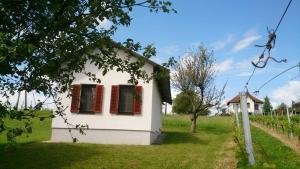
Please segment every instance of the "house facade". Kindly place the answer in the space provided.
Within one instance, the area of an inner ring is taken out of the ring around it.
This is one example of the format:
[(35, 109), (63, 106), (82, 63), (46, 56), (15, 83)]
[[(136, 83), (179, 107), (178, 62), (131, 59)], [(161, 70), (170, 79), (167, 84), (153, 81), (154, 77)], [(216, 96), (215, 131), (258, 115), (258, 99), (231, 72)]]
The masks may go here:
[[(263, 101), (259, 99), (252, 95), (247, 91), (246, 94), (247, 99), (247, 103), (248, 113), (251, 114), (262, 114), (262, 109)], [(227, 112), (231, 114), (234, 113), (235, 113), (236, 108), (239, 113), (241, 111), (240, 106), (240, 95), (236, 95), (236, 96), (232, 98), (232, 99), (227, 102)]]
[[(162, 79), (153, 79), (148, 83), (141, 81), (135, 86), (128, 83), (130, 75), (125, 72), (109, 71), (104, 77), (94, 64), (87, 63), (85, 67), (87, 72), (91, 72), (101, 79), (101, 85), (89, 80), (87, 76), (82, 73), (76, 73), (73, 84), (71, 97), (67, 97), (68, 93), (62, 94), (58, 97), (62, 98), (62, 104), (69, 107), (63, 111), (71, 124), (87, 124), (89, 129), (85, 130), (85, 134), (81, 134), (73, 127), (68, 126), (61, 117), (58, 116), (52, 119), (52, 134), (51, 141), (56, 142), (72, 142), (72, 138), (70, 137), (69, 128), (74, 136), (78, 139), (78, 142), (106, 144), (131, 144), (148, 145), (154, 142), (161, 133), (162, 113), (162, 102), (171, 103), (170, 81), (169, 77)], [(148, 59), (142, 69), (149, 74), (165, 69), (161, 66), (149, 60)], [(117, 57), (124, 59), (128, 57), (133, 61), (140, 57), (137, 53), (131, 52), (129, 56), (126, 50), (120, 49), (117, 53)]]

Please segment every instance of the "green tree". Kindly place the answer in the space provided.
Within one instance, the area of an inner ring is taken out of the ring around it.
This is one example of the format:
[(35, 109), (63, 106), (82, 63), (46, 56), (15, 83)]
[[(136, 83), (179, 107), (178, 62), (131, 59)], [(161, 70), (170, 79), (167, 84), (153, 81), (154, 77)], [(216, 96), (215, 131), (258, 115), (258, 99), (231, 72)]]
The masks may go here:
[(263, 113), (266, 114), (270, 114), (273, 108), (267, 95), (264, 99), (263, 108)]
[(192, 107), (192, 105), (189, 98), (190, 97), (187, 93), (181, 92), (181, 93), (177, 95), (175, 99), (173, 101), (172, 110), (174, 113), (181, 114), (187, 114), (191, 111)]
[[(54, 114), (63, 116), (62, 112), (63, 108), (57, 95), (58, 93), (67, 92), (74, 79), (74, 73), (79, 72), (83, 72), (92, 80), (101, 83), (100, 79), (90, 72), (86, 72), (84, 68), (85, 63), (88, 61), (96, 65), (103, 75), (113, 69), (124, 72), (128, 72), (130, 75), (129, 83), (136, 84), (138, 79), (150, 80), (152, 75), (149, 75), (140, 69), (144, 65), (145, 60), (156, 54), (154, 46), (150, 45), (143, 47), (130, 38), (122, 42), (115, 42), (110, 38), (116, 33), (118, 26), (129, 26), (132, 20), (131, 13), (136, 7), (146, 8), (153, 12), (177, 12), (171, 6), (170, 1), (152, 0), (145, 0), (141, 1), (137, 0), (65, 0), (54, 1), (44, 0), (19, 0), (15, 1), (5, 0), (1, 0), (0, 6), (0, 96), (8, 97), (18, 91), (34, 91), (43, 94), (48, 97), (53, 97), (54, 101), (58, 108)], [(30, 124), (30, 119), (37, 115), (32, 111), (19, 111), (12, 109), (10, 103), (6, 103), (0, 102), (0, 133), (7, 129), (10, 135), (18, 135), (31, 129), (26, 130)], [(120, 59), (116, 57), (116, 48), (129, 49), (128, 52), (134, 51), (141, 52), (144, 57), (135, 62)], [(14, 119), (28, 119), (23, 127), (19, 127), (16, 129), (8, 129), (3, 118), (7, 117)], [(105, 27), (101, 26), (104, 21), (110, 22), (110, 27)], [(43, 100), (33, 109), (36, 110), (42, 107)], [(95, 49), (99, 49), (99, 53), (93, 52)]]
[[(192, 93), (188, 93), (182, 92), (181, 93), (177, 95), (175, 99), (173, 100), (173, 104), (172, 109), (174, 113), (181, 114), (188, 114), (192, 111), (193, 107), (192, 101), (191, 97), (198, 97), (194, 94)], [(207, 115), (211, 112), (208, 109), (207, 110), (200, 113), (202, 115)]]

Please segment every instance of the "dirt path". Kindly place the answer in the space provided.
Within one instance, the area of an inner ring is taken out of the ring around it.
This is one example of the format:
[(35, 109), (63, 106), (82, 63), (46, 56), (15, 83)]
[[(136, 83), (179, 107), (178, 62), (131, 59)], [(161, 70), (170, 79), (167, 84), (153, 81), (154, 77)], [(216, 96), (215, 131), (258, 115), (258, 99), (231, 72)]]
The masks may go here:
[(290, 139), (285, 135), (279, 132), (274, 129), (269, 128), (261, 124), (255, 122), (251, 122), (251, 126), (252, 125), (258, 128), (259, 128), (267, 133), (272, 136), (276, 138), (289, 147), (295, 151), (299, 154), (300, 154), (300, 145), (297, 140), (297, 139), (293, 138), (295, 139)]
[(236, 169), (236, 166), (237, 162), (235, 156), (235, 144), (233, 140), (232, 139), (224, 146), (226, 146), (224, 151), (221, 153), (220, 154), (221, 157), (219, 161), (217, 161), (217, 166), (216, 164), (215, 169)]

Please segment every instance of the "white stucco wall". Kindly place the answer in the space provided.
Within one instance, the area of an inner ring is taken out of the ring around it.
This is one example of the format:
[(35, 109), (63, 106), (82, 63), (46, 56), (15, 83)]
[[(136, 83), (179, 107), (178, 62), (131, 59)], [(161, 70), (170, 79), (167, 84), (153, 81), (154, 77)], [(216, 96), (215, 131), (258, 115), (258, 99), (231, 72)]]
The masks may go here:
[[(154, 141), (156, 137), (154, 137), (152, 133), (148, 131), (132, 130), (95, 130), (93, 129), (85, 130), (85, 135), (80, 134), (77, 130), (73, 129), (72, 128), (72, 133), (75, 138), (77, 138), (79, 143), (90, 143), (111, 144), (121, 144), (146, 145), (150, 145)], [(52, 130), (52, 136), (51, 141), (54, 142), (72, 142), (72, 138), (71, 138), (69, 133), (68, 133), (67, 129), (55, 128), (53, 129)]]
[(155, 79), (153, 82), (152, 99), (152, 113), (153, 113), (151, 121), (151, 130), (155, 132), (160, 132), (161, 126), (162, 128), (162, 103), (161, 98), (157, 84)]
[[(116, 85), (128, 84), (128, 80), (130, 77), (128, 73), (123, 73), (114, 71), (110, 71), (104, 76), (102, 76), (102, 72), (97, 69), (94, 65), (87, 63), (86, 66), (86, 70), (96, 74), (102, 80), (101, 85), (104, 85), (103, 98), (103, 112), (100, 114), (78, 114), (70, 112), (71, 98), (67, 98), (67, 93), (60, 95), (63, 105), (70, 106), (64, 112), (70, 123), (75, 124), (88, 124), (90, 129), (98, 129), (121, 130), (129, 130), (150, 131), (161, 127), (161, 122), (159, 112), (157, 109), (161, 110), (161, 105), (160, 97), (157, 97), (157, 90), (155, 85), (155, 92), (153, 92), (153, 81), (150, 81), (150, 83), (144, 83), (140, 80), (139, 85), (143, 86), (142, 101), (142, 111), (141, 115), (114, 115), (110, 114), (110, 108), (111, 86)], [(89, 81), (88, 77), (81, 73), (75, 74), (76, 80), (75, 78), (74, 84), (96, 84), (95, 82)], [(67, 128), (67, 126), (63, 119), (59, 117), (55, 117), (52, 121), (52, 128)], [(143, 68), (147, 73), (153, 73), (153, 66), (147, 63)], [(118, 51), (118, 57), (123, 58), (127, 55), (124, 51)], [(151, 121), (151, 117), (153, 112), (155, 115)], [(132, 57), (133, 61), (137, 58)], [(153, 97), (152, 95), (156, 95)]]

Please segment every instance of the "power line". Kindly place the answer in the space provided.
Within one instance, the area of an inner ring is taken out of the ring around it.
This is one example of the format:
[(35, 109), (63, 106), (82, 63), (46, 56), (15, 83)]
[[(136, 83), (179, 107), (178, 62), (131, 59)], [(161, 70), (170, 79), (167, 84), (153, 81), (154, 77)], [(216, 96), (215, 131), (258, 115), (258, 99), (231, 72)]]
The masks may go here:
[(299, 77), (300, 77), (300, 73), (299, 75), (295, 76), (289, 80), (294, 80)]
[[(285, 15), (289, 8), (291, 3), (294, 0), (290, 0), (287, 6), (278, 23), (277, 24), (276, 28), (273, 32), (268, 30), (269, 34), (269, 38), (267, 44), (263, 46), (258, 46), (260, 47), (264, 47), (264, 49), (262, 53), (259, 58), (258, 62), (255, 64), (252, 61), (252, 63), (254, 66), (254, 68), (245, 85), (245, 89), (247, 89), (248, 86), (250, 81), (254, 75), (257, 67), (256, 65), (257, 64), (264, 58), (264, 54), (267, 49), (269, 54), (268, 59), (265, 60), (265, 62), (269, 62), (268, 61), (271, 56), (270, 55), (270, 51), (275, 45), (276, 33)], [(284, 59), (279, 62), (286, 62), (286, 59)], [(258, 68), (264, 68), (266, 65), (266, 63), (264, 63), (264, 66)], [(272, 46), (272, 40), (274, 44)]]
[(255, 93), (259, 93), (260, 90), (269, 83), (281, 75), (289, 71), (290, 70), (291, 70), (297, 67), (300, 67), (300, 63), (298, 63), (298, 64), (291, 67), (287, 69), (286, 69), (270, 79), (263, 84), (258, 88), (259, 89), (255, 91)]
[(247, 90), (247, 87), (249, 83), (255, 72), (256, 68), (255, 66), (254, 68), (246, 83), (245, 87)]
[(280, 25), (289, 7), (292, 1), (293, 0), (290, 0), (282, 16), (281, 17), (280, 21), (279, 22), (276, 27), (275, 32), (276, 32)]

